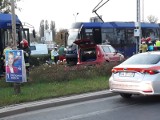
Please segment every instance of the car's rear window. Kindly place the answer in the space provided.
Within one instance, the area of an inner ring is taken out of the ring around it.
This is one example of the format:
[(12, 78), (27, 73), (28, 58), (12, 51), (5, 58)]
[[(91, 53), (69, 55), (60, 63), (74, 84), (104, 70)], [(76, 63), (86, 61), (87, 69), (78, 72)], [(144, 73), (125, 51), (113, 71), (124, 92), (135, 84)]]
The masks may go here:
[(139, 64), (144, 65), (142, 64), (146, 65), (153, 64), (157, 64), (160, 60), (160, 55), (156, 54), (151, 54), (147, 53), (149, 54), (138, 54), (131, 57), (122, 63), (123, 64), (127, 65), (128, 64)]
[(33, 51), (31, 50), (36, 50), (36, 47), (34, 46), (30, 46), (30, 50)]

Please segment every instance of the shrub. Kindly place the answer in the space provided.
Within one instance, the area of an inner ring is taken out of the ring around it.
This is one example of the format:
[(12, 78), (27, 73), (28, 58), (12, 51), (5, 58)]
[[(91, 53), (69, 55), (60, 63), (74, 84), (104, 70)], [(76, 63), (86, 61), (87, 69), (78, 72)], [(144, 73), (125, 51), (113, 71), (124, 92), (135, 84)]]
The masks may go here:
[(83, 66), (79, 67), (75, 66), (70, 67), (63, 65), (42, 65), (38, 67), (33, 68), (30, 73), (30, 78), (33, 80), (29, 82), (35, 83), (33, 82), (49, 82), (58, 81), (56, 82), (67, 81), (77, 79), (87, 79), (94, 78), (100, 76), (107, 76), (111, 75), (111, 70), (113, 67), (114, 66), (118, 64), (116, 63), (106, 63), (106, 64), (94, 66)]
[(46, 55), (31, 55), (30, 58), (30, 65), (33, 66), (38, 66), (42, 64), (46, 63), (46, 60), (47, 62), (50, 58), (50, 54)]
[[(39, 66), (32, 67), (30, 70), (30, 76), (28, 81), (25, 85), (37, 83), (45, 83), (62, 82), (74, 80), (81, 79), (85, 79), (85, 80), (99, 77), (99, 76), (103, 77), (104, 76), (106, 77), (111, 75), (111, 70), (114, 66), (118, 64), (119, 63), (105, 63), (107, 64), (92, 66), (72, 66), (58, 65), (54, 65), (43, 64)], [(5, 78), (1, 78), (3, 79), (0, 79), (0, 87), (9, 87), (13, 86), (13, 83), (7, 83), (5, 82)]]

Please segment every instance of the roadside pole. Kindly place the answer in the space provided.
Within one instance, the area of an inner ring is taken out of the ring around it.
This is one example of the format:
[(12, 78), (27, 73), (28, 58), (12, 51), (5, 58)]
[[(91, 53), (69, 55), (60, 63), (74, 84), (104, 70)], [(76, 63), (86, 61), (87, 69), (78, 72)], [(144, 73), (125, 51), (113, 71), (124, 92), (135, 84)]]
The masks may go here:
[(12, 33), (13, 45), (15, 48), (13, 49), (17, 49), (16, 35), (16, 20), (15, 11), (15, 7), (14, 0), (9, 0), (11, 1), (11, 5), (12, 19)]
[[(13, 49), (16, 50), (17, 48), (16, 34), (16, 20), (15, 9), (15, 5), (14, 0), (10, 0), (11, 4), (11, 8), (12, 18), (12, 33), (13, 45)], [(16, 83), (15, 81), (14, 86), (14, 90), (15, 94), (20, 94), (21, 93), (20, 84), (21, 83)]]
[(137, 53), (138, 53), (140, 45), (141, 45), (141, 35), (142, 37), (141, 33), (142, 35), (141, 30), (141, 14), (140, 10), (141, 12), (140, 5), (140, 0), (137, 0), (137, 21), (136, 25), (138, 33), (136, 34), (138, 34), (137, 37)]

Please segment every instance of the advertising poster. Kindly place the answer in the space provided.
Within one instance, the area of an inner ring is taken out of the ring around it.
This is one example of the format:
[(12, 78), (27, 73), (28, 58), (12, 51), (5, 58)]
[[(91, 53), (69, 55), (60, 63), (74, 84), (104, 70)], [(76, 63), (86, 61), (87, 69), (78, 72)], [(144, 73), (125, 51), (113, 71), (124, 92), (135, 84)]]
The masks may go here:
[(5, 62), (6, 78), (6, 82), (13, 82), (18, 83), (27, 82), (26, 79), (26, 70), (25, 66), (24, 57), (23, 50), (7, 50), (5, 54)]

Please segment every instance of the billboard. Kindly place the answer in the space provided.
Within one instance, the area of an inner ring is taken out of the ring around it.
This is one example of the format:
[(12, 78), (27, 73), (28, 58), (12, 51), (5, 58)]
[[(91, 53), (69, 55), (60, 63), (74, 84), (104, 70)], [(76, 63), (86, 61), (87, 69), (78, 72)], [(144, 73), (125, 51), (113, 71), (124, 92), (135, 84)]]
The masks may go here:
[(18, 83), (27, 82), (26, 77), (26, 70), (25, 66), (24, 57), (23, 50), (7, 50), (5, 54), (5, 62), (6, 78), (6, 82), (13, 82)]

